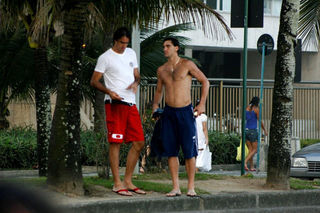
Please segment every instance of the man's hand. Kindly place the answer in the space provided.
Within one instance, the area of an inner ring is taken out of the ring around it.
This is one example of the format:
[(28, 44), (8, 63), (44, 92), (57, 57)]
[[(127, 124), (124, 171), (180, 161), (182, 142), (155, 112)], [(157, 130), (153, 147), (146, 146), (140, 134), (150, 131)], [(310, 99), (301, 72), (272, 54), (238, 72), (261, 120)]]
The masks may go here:
[(110, 96), (112, 100), (119, 100), (120, 101), (124, 99), (121, 97), (116, 93), (111, 91), (110, 93), (109, 91), (109, 96)]
[(136, 82), (134, 82), (128, 86), (127, 89), (128, 90), (132, 90), (135, 94), (137, 91), (138, 87), (138, 83)]
[(201, 103), (194, 108), (194, 113), (195, 117), (196, 117), (204, 113), (205, 112), (205, 108), (204, 104), (201, 104)]

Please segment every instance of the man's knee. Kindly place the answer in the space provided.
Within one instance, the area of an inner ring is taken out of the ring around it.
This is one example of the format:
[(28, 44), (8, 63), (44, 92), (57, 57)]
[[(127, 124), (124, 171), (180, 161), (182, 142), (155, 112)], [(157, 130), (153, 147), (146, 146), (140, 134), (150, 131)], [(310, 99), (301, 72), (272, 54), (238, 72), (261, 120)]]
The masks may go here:
[(132, 148), (136, 149), (135, 150), (135, 151), (140, 152), (141, 152), (145, 144), (145, 142), (143, 141), (139, 141), (137, 142), (133, 142)]

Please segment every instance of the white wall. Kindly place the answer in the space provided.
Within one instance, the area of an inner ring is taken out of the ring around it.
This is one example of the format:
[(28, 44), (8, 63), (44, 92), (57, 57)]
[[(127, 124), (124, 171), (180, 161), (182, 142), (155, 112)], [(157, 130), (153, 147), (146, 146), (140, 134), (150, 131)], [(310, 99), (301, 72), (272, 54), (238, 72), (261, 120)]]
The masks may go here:
[[(191, 38), (189, 45), (192, 46), (203, 46), (209, 48), (219, 49), (224, 48), (236, 49), (241, 50), (243, 47), (244, 39), (243, 41), (244, 33), (244, 28), (231, 28), (233, 35), (234, 33), (235, 40), (231, 41), (227, 39), (223, 40), (218, 40), (211, 38), (205, 36), (202, 30), (197, 30), (185, 32), (181, 33), (181, 35)], [(248, 28), (248, 49), (257, 49), (257, 43), (258, 39), (261, 35), (266, 33), (270, 34), (273, 38), (275, 43), (275, 50), (277, 43), (277, 38), (279, 27), (279, 17), (271, 16), (264, 16), (264, 28)], [(222, 12), (220, 13), (224, 18), (226, 23), (230, 26), (230, 13)]]

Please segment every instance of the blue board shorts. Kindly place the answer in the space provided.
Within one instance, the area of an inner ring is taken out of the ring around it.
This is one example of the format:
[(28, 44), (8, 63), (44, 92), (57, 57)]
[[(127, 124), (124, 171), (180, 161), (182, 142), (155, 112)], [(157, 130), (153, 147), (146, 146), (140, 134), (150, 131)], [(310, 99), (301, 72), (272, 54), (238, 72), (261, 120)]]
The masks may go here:
[(165, 106), (164, 111), (161, 117), (162, 121), (161, 135), (162, 139), (163, 147), (163, 151), (162, 156), (169, 157), (177, 157), (179, 153), (180, 147), (181, 146), (185, 159), (189, 159), (198, 156), (196, 126), (195, 119), (193, 113), (193, 108), (191, 104), (185, 107), (177, 108), (171, 107), (167, 105)]
[(246, 129), (245, 132), (245, 136), (247, 141), (252, 142), (257, 142), (258, 138), (258, 133), (257, 129)]

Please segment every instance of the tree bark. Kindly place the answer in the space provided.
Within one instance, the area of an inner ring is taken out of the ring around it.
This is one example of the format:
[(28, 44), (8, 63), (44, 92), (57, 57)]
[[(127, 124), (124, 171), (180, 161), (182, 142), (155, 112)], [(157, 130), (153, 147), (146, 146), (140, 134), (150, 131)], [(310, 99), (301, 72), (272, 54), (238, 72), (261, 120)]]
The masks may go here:
[(277, 48), (277, 56), (275, 70), (275, 79), (273, 97), (272, 115), (270, 133), (270, 141), (268, 153), (267, 185), (277, 188), (284, 189), (289, 189), (290, 157), (290, 142), (292, 134), (293, 94), (293, 81), (295, 69), (295, 55), (294, 51), (296, 44), (296, 37), (298, 24), (299, 8), (299, 0), (284, 0), (282, 4), (280, 19), (280, 23)]
[(68, 1), (64, 6), (65, 17), (64, 18), (64, 34), (62, 38), (61, 59), (61, 71), (59, 75), (57, 97), (56, 106), (53, 121), (52, 132), (50, 140), (49, 151), (48, 177), (47, 182), (50, 187), (62, 192), (80, 195), (84, 195), (82, 175), (80, 141), (80, 89), (79, 80), (81, 69), (81, 47), (83, 43), (84, 29), (84, 24), (87, 13), (86, 9), (87, 1)]
[(106, 125), (105, 111), (104, 104), (104, 100), (105, 94), (99, 91), (100, 90), (95, 90), (95, 99), (93, 104), (94, 110), (94, 131), (96, 136), (97, 156), (96, 158), (97, 170), (99, 176), (108, 179), (110, 175), (109, 172), (108, 150), (107, 132)]
[(37, 148), (38, 162), (39, 176), (47, 176), (48, 151), (48, 147), (50, 138), (51, 124), (52, 121), (51, 116), (51, 106), (49, 86), (48, 67), (47, 55), (46, 48), (39, 48), (35, 50), (36, 77), (35, 82), (35, 94), (36, 108), (37, 130)]
[(8, 129), (9, 127), (9, 122), (6, 117), (10, 114), (8, 109), (7, 106), (8, 105), (7, 100), (7, 88), (3, 88), (0, 92), (0, 130)]

